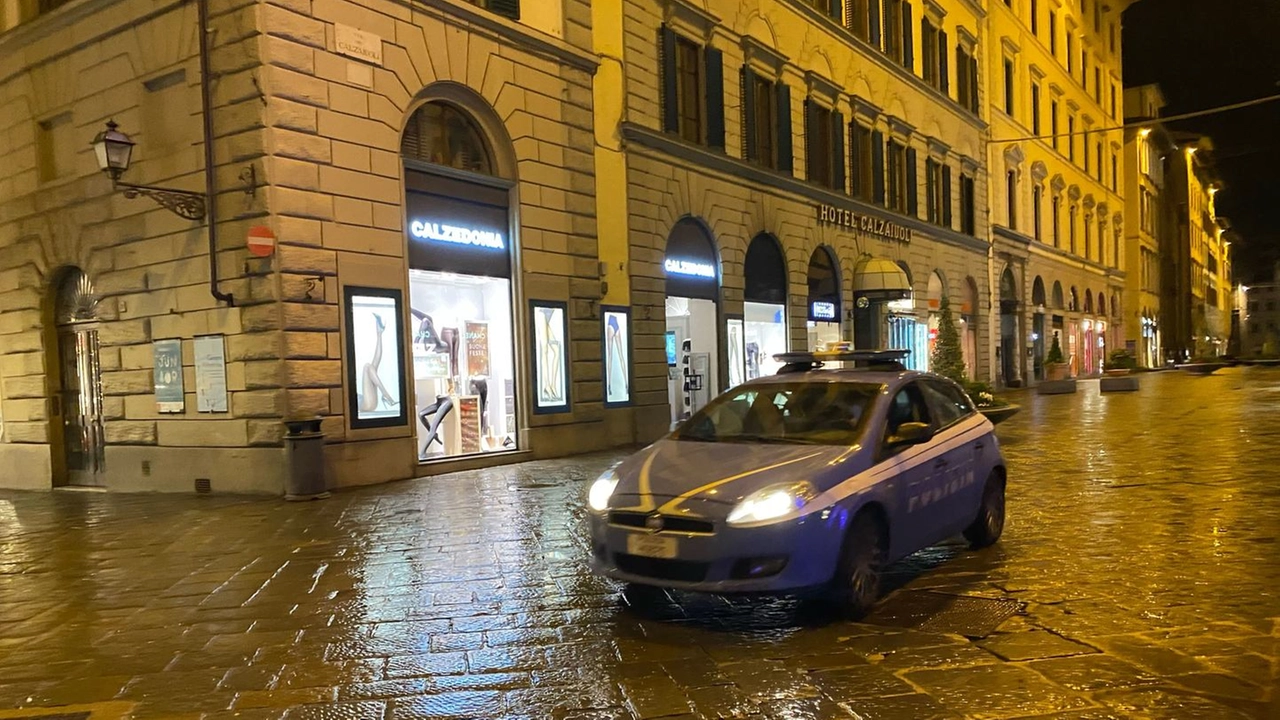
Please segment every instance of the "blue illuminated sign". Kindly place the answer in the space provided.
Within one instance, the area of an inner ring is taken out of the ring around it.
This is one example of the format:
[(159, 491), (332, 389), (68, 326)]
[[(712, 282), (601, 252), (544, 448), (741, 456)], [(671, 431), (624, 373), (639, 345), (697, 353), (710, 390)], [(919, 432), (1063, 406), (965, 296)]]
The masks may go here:
[(709, 264), (671, 258), (666, 258), (664, 265), (666, 272), (682, 275), (712, 279), (716, 277), (715, 267)]
[(409, 223), (410, 234), (416, 238), (498, 250), (505, 249), (505, 242), (501, 233), (439, 223), (414, 220)]
[(833, 302), (819, 301), (815, 301), (811, 303), (811, 318), (818, 320), (832, 320), (836, 319), (836, 306)]

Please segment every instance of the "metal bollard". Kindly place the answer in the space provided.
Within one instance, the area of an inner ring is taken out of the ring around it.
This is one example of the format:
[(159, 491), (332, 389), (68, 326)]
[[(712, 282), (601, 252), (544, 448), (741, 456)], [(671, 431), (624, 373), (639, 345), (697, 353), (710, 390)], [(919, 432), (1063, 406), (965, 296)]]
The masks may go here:
[(320, 430), (321, 418), (304, 420), (286, 421), (287, 433), (285, 438), (289, 471), (285, 499), (291, 501), (320, 499), (329, 497), (325, 470), (323, 450), (325, 436)]

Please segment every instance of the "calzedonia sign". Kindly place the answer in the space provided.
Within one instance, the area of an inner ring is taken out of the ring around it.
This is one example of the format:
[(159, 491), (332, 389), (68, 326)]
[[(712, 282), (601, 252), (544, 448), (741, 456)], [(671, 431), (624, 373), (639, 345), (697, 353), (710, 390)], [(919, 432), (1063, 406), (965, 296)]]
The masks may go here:
[(882, 238), (906, 243), (912, 241), (912, 229), (892, 221), (870, 215), (862, 214), (829, 205), (821, 205), (816, 208), (819, 222), (839, 226)]
[(410, 234), (415, 238), (490, 249), (505, 249), (504, 239), (501, 233), (427, 221), (414, 220), (409, 223)]

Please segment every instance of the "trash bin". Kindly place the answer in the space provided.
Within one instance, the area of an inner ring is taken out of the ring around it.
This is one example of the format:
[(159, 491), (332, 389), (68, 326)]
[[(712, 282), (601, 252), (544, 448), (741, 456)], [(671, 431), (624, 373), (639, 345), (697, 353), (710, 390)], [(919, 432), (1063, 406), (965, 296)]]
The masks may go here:
[(324, 435), (320, 430), (321, 418), (286, 421), (287, 434), (285, 438), (289, 471), (285, 499), (291, 501), (320, 499), (329, 497), (323, 455)]

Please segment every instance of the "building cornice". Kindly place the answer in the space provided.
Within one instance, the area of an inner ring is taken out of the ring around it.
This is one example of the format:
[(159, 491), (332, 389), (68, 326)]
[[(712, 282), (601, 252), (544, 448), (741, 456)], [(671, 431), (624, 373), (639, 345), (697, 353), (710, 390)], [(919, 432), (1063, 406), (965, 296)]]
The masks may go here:
[(667, 159), (673, 157), (683, 160), (692, 166), (725, 175), (729, 182), (738, 182), (795, 195), (818, 205), (827, 205), (889, 220), (932, 240), (964, 249), (986, 253), (988, 241), (927, 222), (918, 218), (895, 213), (884, 208), (860, 201), (843, 194), (817, 186), (789, 175), (784, 175), (701, 146), (691, 144), (668, 134), (630, 122), (623, 122), (619, 129), (625, 145), (642, 147), (662, 155)]

